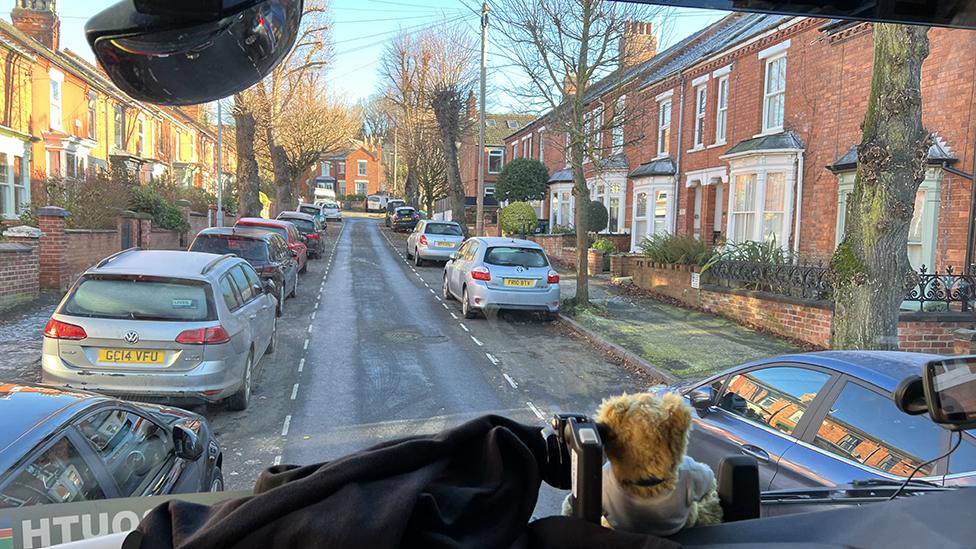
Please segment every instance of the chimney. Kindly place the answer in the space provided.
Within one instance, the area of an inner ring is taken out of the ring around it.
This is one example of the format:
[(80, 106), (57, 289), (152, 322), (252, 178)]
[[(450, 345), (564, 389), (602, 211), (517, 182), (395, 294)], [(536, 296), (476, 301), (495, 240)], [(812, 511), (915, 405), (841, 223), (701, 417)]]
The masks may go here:
[(656, 55), (657, 40), (653, 32), (652, 22), (626, 21), (623, 35), (620, 40), (619, 47), (619, 66), (624, 67), (634, 66), (650, 59)]
[(564, 75), (563, 84), (563, 89), (565, 97), (569, 97), (575, 95), (576, 91), (576, 86), (575, 77), (567, 73)]
[(14, 26), (19, 30), (30, 36), (48, 48), (57, 51), (59, 47), (60, 23), (57, 13), (56, 0), (16, 0), (16, 5), (11, 13), (11, 19)]
[(466, 101), (466, 113), (469, 120), (472, 120), (478, 118), (478, 110), (476, 98), (473, 91), (469, 91), (469, 94)]

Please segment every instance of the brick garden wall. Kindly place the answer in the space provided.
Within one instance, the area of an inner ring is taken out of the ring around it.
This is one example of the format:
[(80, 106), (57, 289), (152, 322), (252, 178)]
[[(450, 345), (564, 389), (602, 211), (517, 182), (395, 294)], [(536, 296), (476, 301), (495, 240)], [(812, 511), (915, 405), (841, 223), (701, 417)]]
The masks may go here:
[(97, 230), (65, 229), (66, 240), (65, 259), (65, 266), (68, 277), (68, 284), (72, 283), (80, 274), (103, 258), (121, 250), (120, 238), (117, 230)]
[[(564, 234), (553, 234), (527, 235), (527, 239), (538, 243), (545, 251), (552, 261), (566, 265), (575, 265), (577, 260), (576, 249), (576, 236), (574, 232)], [(598, 238), (613, 240), (618, 251), (622, 253), (629, 251), (630, 243), (630, 235), (623, 234), (619, 235), (599, 235)]]
[[(700, 289), (691, 288), (692, 267), (657, 265), (637, 256), (617, 256), (615, 275), (620, 276), (631, 276), (635, 285), (650, 292), (676, 300), (687, 306), (723, 316), (742, 324), (821, 348), (829, 348), (833, 310), (832, 304), (740, 289), (731, 289), (710, 285), (702, 285)], [(972, 330), (976, 325), (976, 316), (970, 313), (902, 313), (898, 323), (899, 349), (906, 351), (942, 354), (952, 354), (956, 330)]]
[(10, 242), (0, 242), (0, 310), (2, 310), (37, 297), (39, 292), (39, 283), (38, 276), (39, 266), (38, 255), (33, 245)]
[[(153, 230), (151, 239), (152, 245), (152, 249), (165, 250), (185, 250), (189, 244), (184, 246), (181, 239), (181, 235), (179, 232), (166, 230)], [(198, 231), (188, 234), (188, 240), (192, 238)]]

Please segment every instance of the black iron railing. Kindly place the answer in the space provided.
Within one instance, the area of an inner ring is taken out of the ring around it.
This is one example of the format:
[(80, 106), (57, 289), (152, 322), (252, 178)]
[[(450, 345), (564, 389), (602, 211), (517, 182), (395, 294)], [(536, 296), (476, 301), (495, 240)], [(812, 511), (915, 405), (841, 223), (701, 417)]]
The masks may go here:
[(909, 289), (905, 300), (913, 305), (918, 304), (917, 310), (933, 312), (943, 310), (973, 311), (973, 306), (976, 301), (976, 276), (970, 273), (956, 274), (951, 266), (947, 266), (945, 273), (928, 273), (925, 265), (919, 269), (917, 285)]
[(720, 260), (713, 263), (706, 271), (708, 281), (728, 287), (767, 292), (799, 298), (822, 300), (831, 298), (833, 288), (827, 276), (827, 268), (822, 264), (777, 264), (762, 262), (731, 260)]

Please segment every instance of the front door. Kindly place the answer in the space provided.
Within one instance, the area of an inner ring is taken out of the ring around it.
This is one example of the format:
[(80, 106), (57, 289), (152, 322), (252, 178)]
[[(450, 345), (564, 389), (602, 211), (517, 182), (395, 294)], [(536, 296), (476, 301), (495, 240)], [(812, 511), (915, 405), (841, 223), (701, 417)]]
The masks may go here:
[(701, 240), (702, 220), (702, 186), (698, 184), (695, 188), (694, 204), (693, 233), (695, 238)]

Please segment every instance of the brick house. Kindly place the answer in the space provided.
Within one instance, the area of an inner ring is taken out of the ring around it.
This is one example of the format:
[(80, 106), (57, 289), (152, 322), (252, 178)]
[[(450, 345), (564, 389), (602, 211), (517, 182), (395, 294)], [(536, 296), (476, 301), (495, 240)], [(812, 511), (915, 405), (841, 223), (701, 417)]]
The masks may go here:
[(386, 192), (385, 168), (382, 157), (382, 145), (359, 141), (347, 150), (324, 154), (319, 162), (308, 171), (300, 180), (300, 187), (304, 193), (310, 184), (322, 189), (331, 190), (338, 196), (357, 194), (358, 195), (369, 195)]
[[(853, 185), (856, 151), (871, 81), (873, 50), (870, 23), (853, 24), (814, 18), (734, 13), (698, 32), (639, 66), (640, 85), (630, 83), (624, 105), (644, 111), (643, 124), (626, 126), (621, 166), (626, 162), (626, 206), (620, 227), (632, 234), (632, 246), (649, 233), (668, 232), (688, 233), (707, 241), (775, 240), (788, 249), (809, 257), (829, 257), (843, 233), (845, 200)], [(944, 165), (972, 173), (974, 150), (976, 70), (967, 55), (976, 47), (976, 32), (937, 28), (930, 30), (930, 54), (922, 69), (923, 124), (937, 137), (929, 153), (929, 170), (918, 192), (909, 240), (909, 255), (914, 267), (962, 265), (966, 255), (969, 204), (973, 196), (970, 181), (944, 171)], [(566, 173), (555, 172), (545, 213), (557, 225), (571, 212), (572, 196), (566, 196), (571, 184)], [(544, 123), (544, 118), (506, 138), (506, 144), (514, 144)], [(606, 99), (629, 84), (620, 82), (593, 99)], [(556, 165), (564, 158), (559, 146), (551, 154)], [(599, 198), (595, 186), (591, 181), (591, 197)]]

